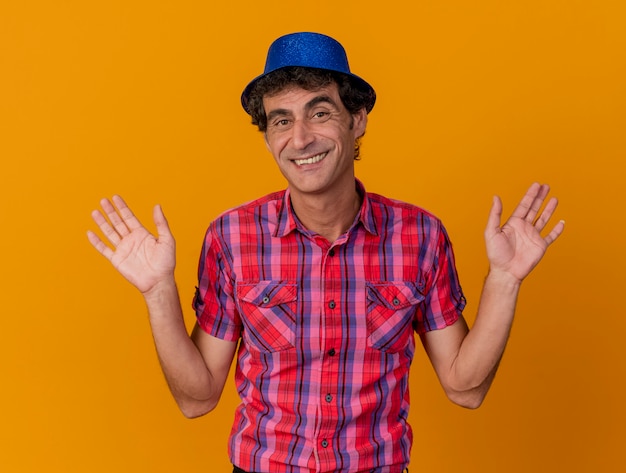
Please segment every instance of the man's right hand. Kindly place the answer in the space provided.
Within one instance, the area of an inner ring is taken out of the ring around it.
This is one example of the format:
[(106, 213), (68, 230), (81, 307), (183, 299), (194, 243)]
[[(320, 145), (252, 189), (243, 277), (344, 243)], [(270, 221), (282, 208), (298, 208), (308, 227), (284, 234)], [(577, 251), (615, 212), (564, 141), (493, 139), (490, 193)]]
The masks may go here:
[(112, 249), (97, 235), (93, 231), (88, 231), (87, 235), (90, 242), (123, 276), (145, 295), (150, 292), (162, 282), (173, 279), (176, 258), (175, 253), (175, 241), (172, 235), (165, 217), (160, 206), (155, 206), (153, 216), (157, 231), (158, 237), (154, 236), (141, 224), (121, 197), (113, 196), (112, 201), (104, 198), (101, 202), (103, 212), (95, 209), (92, 213), (92, 217), (112, 247)]
[(174, 278), (175, 258), (175, 242), (160, 206), (154, 208), (154, 219), (158, 237), (153, 236), (137, 219), (121, 197), (115, 195), (111, 200), (105, 199), (101, 201), (102, 211), (94, 210), (91, 215), (108, 242), (108, 244), (93, 232), (88, 232), (89, 241), (122, 275), (143, 293), (149, 313), (153, 337), (163, 371), (171, 391), (183, 414), (188, 417), (197, 417), (210, 411), (218, 404), (238, 343), (215, 338), (196, 326), (192, 340), (188, 335)]

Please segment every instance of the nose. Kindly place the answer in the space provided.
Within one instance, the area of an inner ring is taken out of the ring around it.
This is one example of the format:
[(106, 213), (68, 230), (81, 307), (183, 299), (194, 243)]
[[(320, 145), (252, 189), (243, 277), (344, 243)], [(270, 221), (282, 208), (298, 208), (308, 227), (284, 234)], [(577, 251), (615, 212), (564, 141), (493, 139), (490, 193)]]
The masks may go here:
[(299, 149), (304, 149), (311, 144), (315, 140), (314, 135), (312, 132), (311, 125), (305, 120), (297, 120), (293, 122), (292, 131), (292, 141), (294, 148)]

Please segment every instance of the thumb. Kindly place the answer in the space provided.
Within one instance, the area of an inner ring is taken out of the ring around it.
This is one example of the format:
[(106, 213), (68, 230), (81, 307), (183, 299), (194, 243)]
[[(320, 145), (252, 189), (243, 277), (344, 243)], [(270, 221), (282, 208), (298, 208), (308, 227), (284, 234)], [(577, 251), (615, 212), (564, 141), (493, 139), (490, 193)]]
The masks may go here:
[(153, 210), (153, 218), (156, 228), (159, 240), (173, 240), (173, 236), (169, 227), (168, 222), (160, 205), (157, 204)]
[(490, 211), (485, 230), (485, 236), (489, 237), (499, 232), (500, 230), (502, 210), (502, 204), (501, 199), (496, 194), (493, 198), (493, 202)]

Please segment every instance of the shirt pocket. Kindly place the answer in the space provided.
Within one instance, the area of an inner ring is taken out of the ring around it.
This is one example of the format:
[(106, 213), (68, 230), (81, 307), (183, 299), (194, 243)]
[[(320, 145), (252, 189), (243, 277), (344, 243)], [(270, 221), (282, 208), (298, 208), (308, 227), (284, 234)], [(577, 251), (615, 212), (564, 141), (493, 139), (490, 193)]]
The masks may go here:
[(244, 330), (242, 336), (249, 346), (264, 352), (273, 352), (294, 348), (296, 330), (295, 326), (297, 305), (297, 285), (293, 283), (270, 281), (259, 281), (252, 283), (238, 283), (236, 290)]
[(366, 287), (367, 293), (367, 324), (368, 346), (386, 352), (394, 353), (403, 349), (407, 344), (413, 332), (413, 327), (412, 323), (418, 306), (425, 298), (416, 283), (408, 282), (383, 282), (381, 283), (367, 283)]

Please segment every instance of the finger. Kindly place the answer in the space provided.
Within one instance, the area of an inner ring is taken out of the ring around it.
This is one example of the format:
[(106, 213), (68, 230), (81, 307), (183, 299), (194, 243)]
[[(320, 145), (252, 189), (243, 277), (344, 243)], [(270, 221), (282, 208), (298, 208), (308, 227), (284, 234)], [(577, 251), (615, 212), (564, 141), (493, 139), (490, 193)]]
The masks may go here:
[(542, 205), (550, 190), (549, 186), (546, 183), (540, 186), (537, 194), (534, 199), (526, 216), (526, 220), (531, 223), (534, 221), (540, 210)]
[(552, 230), (544, 239), (548, 245), (550, 245), (563, 233), (565, 225), (565, 221), (564, 220), (560, 220), (554, 227)]
[(112, 226), (119, 235), (122, 238), (130, 233), (129, 229), (118, 212), (118, 211), (111, 202), (110, 200), (106, 199), (102, 199), (100, 203), (102, 208), (106, 214)]
[(143, 226), (128, 206), (121, 196), (115, 194), (112, 199), (114, 203), (118, 210), (119, 214), (123, 220), (125, 225), (131, 232), (139, 228), (142, 228)]
[(121, 239), (117, 231), (113, 228), (109, 222), (99, 210), (94, 210), (91, 215), (94, 221), (111, 244), (116, 247), (120, 243)]
[(96, 250), (106, 258), (110, 261), (112, 258), (114, 253), (93, 231), (87, 231), (87, 237), (89, 241)]
[(493, 199), (492, 207), (491, 207), (485, 231), (485, 235), (488, 237), (500, 232), (501, 219), (502, 211), (502, 204), (501, 200), (498, 196), (494, 196)]
[(555, 198), (551, 198), (546, 205), (543, 211), (535, 223), (535, 227), (536, 227), (538, 231), (542, 231), (545, 227), (552, 216), (558, 205), (558, 200)]
[[(533, 183), (529, 188), (526, 193), (517, 206), (511, 215), (512, 218), (526, 219), (529, 214), (542, 187), (537, 183)], [(542, 205), (540, 201), (539, 206)]]
[(172, 242), (173, 237), (167, 220), (160, 205), (156, 205), (153, 210), (153, 217), (159, 239), (161, 241), (167, 240)]

